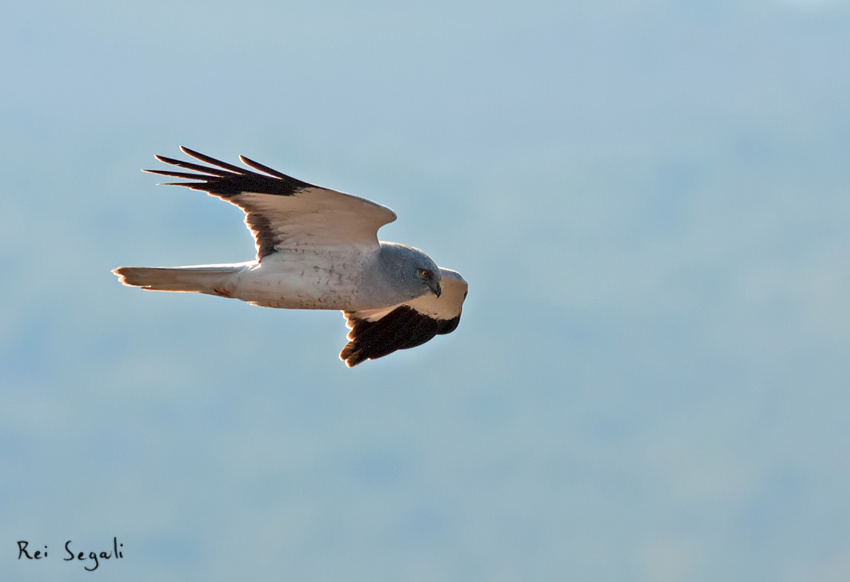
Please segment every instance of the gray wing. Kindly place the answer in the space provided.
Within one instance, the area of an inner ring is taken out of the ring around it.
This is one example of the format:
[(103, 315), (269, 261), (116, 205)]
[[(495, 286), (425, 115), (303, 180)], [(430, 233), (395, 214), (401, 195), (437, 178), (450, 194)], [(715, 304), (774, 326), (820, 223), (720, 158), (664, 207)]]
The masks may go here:
[(320, 187), (293, 178), (240, 155), (241, 162), (257, 172), (226, 163), (181, 146), (181, 151), (207, 165), (156, 155), (158, 161), (192, 171), (186, 172), (167, 170), (143, 170), (147, 172), (193, 181), (168, 183), (203, 191), (227, 201), (241, 208), (246, 213), (245, 222), (255, 238), (258, 260), (279, 251), (303, 250), (312, 247), (357, 247), (375, 249), (379, 247), (377, 232), (380, 227), (395, 220), (397, 215), (390, 209), (365, 199)]
[(442, 293), (439, 298), (431, 293), (408, 302), (386, 308), (344, 312), (350, 331), (348, 335), (349, 342), (340, 353), (340, 357), (350, 368), (368, 359), (377, 359), (400, 349), (406, 349), (422, 345), (437, 335), (450, 333), (458, 327), (461, 318), (462, 306), (468, 291), (468, 284), (457, 272), (441, 268), (442, 280)]

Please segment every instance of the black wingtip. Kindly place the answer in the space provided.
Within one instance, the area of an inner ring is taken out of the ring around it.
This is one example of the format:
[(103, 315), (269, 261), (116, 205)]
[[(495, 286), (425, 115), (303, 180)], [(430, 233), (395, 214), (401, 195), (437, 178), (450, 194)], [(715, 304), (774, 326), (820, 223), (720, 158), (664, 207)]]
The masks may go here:
[(244, 169), (201, 153), (181, 145), (180, 150), (187, 155), (203, 162), (239, 174), (244, 174), (245, 170)]
[[(238, 172), (228, 169), (221, 169), (225, 164), (216, 160), (218, 167), (214, 167), (206, 165), (202, 165), (192, 162), (177, 159), (157, 154), (154, 156), (156, 160), (166, 164), (190, 170), (199, 174), (193, 177), (207, 179), (207, 177), (216, 177), (221, 178), (231, 176), (235, 173), (243, 175), (244, 171), (233, 166)], [(160, 172), (155, 170), (151, 170), (152, 174)]]
[(269, 167), (242, 156), (239, 157), (249, 168), (241, 167), (216, 159), (181, 145), (180, 151), (194, 160), (177, 159), (158, 154), (154, 156), (157, 161), (186, 171), (176, 171), (172, 169), (144, 169), (143, 172), (195, 181), (189, 182), (164, 183), (167, 185), (177, 185), (204, 191), (220, 197), (229, 198), (244, 192), (289, 196), (304, 188), (311, 187), (311, 185), (281, 173)]
[(253, 169), (278, 178), (288, 180), (292, 180), (292, 178), (274, 169), (253, 160), (243, 155), (239, 156), (241, 162), (247, 166)]
[(460, 316), (447, 320), (432, 317), (418, 311), (413, 307), (404, 304), (378, 319), (371, 321), (364, 319), (355, 319), (346, 314), (350, 331), (347, 336), (349, 343), (345, 345), (340, 354), (341, 359), (350, 367), (363, 361), (381, 358), (401, 349), (407, 349), (422, 345), (438, 335), (449, 333), (458, 327)]
[(202, 159), (205, 155), (198, 152), (183, 145), (180, 145), (179, 148), (181, 152), (197, 159)]
[(348, 343), (339, 354), (340, 359), (344, 362), (347, 368), (351, 368), (361, 363), (367, 359), (363, 354), (363, 352), (352, 343)]

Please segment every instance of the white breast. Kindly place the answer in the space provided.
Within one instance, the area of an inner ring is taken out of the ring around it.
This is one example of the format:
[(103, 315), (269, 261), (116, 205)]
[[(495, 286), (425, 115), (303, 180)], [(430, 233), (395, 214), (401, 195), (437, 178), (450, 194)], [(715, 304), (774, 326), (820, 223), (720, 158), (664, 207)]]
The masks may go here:
[(315, 252), (301, 253), (291, 251), (265, 257), (263, 261), (248, 266), (233, 277), (225, 288), (231, 296), (260, 306), (281, 308), (346, 310), (352, 308), (356, 291), (365, 261), (362, 254), (319, 253)]

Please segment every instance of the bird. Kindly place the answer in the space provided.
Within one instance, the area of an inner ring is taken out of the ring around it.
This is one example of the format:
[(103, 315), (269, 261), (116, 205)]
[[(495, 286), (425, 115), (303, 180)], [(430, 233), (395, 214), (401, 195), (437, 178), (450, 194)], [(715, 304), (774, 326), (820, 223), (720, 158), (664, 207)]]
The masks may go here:
[(245, 223), (255, 240), (256, 258), (247, 262), (173, 267), (118, 267), (112, 271), (124, 285), (155, 291), (194, 292), (241, 300), (253, 305), (276, 308), (341, 310), (346, 320), (349, 340), (338, 356), (349, 367), (423, 344), (436, 336), (451, 333), (458, 327), (469, 284), (456, 270), (438, 267), (426, 253), (409, 245), (378, 240), (377, 230), (398, 218), (393, 210), (369, 200), (304, 182), (240, 155), (245, 168), (224, 162), (182, 146), (181, 151), (196, 162), (155, 155), (158, 161), (183, 170), (157, 169), (143, 171), (185, 181), (163, 183), (203, 191), (239, 207), (245, 213)]

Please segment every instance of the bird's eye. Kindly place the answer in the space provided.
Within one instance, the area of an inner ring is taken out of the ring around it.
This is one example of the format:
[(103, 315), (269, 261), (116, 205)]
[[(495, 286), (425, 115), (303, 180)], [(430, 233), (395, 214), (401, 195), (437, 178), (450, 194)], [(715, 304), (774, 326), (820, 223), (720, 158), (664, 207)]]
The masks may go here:
[(421, 278), (425, 279), (429, 278), (429, 271), (425, 269), (419, 269), (418, 272), (418, 276)]

